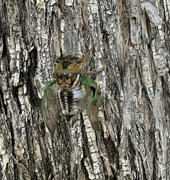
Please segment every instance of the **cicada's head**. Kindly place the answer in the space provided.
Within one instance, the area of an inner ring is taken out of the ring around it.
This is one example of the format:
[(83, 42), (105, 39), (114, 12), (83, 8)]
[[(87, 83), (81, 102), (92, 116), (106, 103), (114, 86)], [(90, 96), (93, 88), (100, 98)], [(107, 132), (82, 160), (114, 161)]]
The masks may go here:
[(77, 86), (79, 83), (79, 78), (84, 70), (84, 65), (86, 58), (86, 57), (81, 58), (75, 57), (66, 56), (66, 57), (59, 58), (56, 63), (57, 63), (55, 71), (55, 75), (57, 82), (57, 83), (59, 86), (64, 88), (73, 87)]

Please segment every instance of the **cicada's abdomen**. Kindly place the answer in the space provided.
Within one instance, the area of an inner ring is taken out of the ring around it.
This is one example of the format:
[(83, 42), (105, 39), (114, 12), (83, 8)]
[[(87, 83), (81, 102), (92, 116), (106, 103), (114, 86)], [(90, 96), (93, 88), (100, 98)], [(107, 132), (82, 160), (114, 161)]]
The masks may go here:
[(72, 117), (80, 111), (81, 109), (80, 103), (84, 96), (85, 96), (85, 91), (80, 87), (82, 86), (78, 87), (74, 89), (71, 88), (67, 89), (58, 89), (57, 92), (60, 104), (62, 110), (62, 114), (65, 116), (67, 121), (70, 121), (71, 117)]

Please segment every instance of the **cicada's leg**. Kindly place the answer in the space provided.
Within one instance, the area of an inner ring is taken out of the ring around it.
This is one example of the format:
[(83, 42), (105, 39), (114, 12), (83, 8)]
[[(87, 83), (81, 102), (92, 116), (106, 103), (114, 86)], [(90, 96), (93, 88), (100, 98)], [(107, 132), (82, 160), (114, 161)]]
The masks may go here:
[(42, 110), (42, 114), (45, 122), (48, 128), (51, 133), (54, 133), (55, 129), (55, 128), (61, 117), (60, 116), (60, 109), (59, 102), (57, 96), (57, 88), (56, 81), (54, 80), (49, 82), (48, 82), (44, 90), (44, 94), (42, 98), (41, 108)]

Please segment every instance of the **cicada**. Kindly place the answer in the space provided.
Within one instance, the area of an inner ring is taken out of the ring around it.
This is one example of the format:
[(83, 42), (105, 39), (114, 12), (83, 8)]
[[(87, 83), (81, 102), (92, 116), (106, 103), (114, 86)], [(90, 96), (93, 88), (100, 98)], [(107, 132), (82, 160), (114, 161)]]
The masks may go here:
[(80, 58), (68, 56), (58, 59), (56, 63), (57, 64), (55, 69), (54, 76), (54, 80), (47, 83), (44, 92), (42, 99), (42, 113), (45, 122), (50, 132), (54, 133), (56, 125), (60, 120), (62, 115), (68, 123), (70, 121), (75, 117), (84, 110), (86, 109), (87, 114), (92, 126), (93, 130), (99, 130), (98, 111), (101, 101), (99, 96), (97, 83), (86, 75), (91, 73), (84, 71), (84, 65), (86, 60), (88, 56), (87, 57), (87, 53), (83, 58)]

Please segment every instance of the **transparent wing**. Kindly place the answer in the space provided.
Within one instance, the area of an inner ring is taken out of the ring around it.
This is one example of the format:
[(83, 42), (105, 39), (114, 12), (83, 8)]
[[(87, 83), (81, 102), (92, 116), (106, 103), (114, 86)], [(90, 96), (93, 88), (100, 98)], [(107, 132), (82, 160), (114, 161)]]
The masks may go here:
[[(99, 108), (101, 104), (101, 99), (98, 94), (98, 87), (96, 82), (90, 78), (89, 78), (85, 76), (81, 76), (80, 81), (81, 81), (83, 85), (90, 87), (91, 88), (85, 88), (87, 92), (86, 92), (88, 97), (88, 94), (91, 99), (90, 99), (88, 104), (87, 106), (87, 110), (88, 116), (91, 122), (92, 128), (95, 130), (100, 130), (100, 124), (99, 126), (98, 116)], [(91, 95), (92, 93), (92, 97)]]
[(42, 96), (42, 101), (41, 105), (42, 113), (44, 120), (50, 132), (53, 134), (55, 130), (55, 128), (61, 117), (60, 116), (60, 109), (59, 102), (57, 96), (57, 89), (56, 80), (55, 80), (48, 82), (45, 88), (43, 98)]
[(87, 111), (89, 118), (91, 122), (91, 124), (94, 130), (98, 130), (99, 132), (100, 128), (99, 122), (98, 120), (98, 116), (99, 108), (101, 104), (101, 100), (99, 96), (97, 100), (96, 98), (96, 101), (91, 102), (88, 106)]

